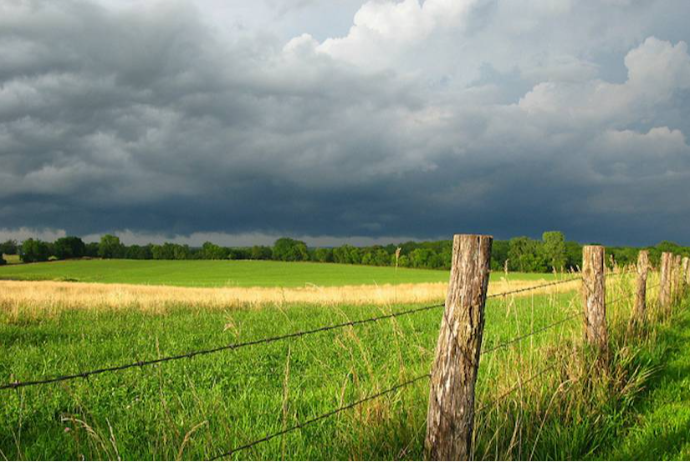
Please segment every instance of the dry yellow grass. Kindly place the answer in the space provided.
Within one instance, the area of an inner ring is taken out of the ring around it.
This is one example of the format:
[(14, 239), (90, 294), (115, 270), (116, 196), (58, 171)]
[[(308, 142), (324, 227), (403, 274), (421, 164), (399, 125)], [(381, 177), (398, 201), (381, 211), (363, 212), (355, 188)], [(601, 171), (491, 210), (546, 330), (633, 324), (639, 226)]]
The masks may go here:
[[(54, 313), (68, 309), (136, 309), (146, 311), (160, 311), (175, 306), (184, 306), (204, 308), (235, 308), (243, 306), (258, 307), (269, 305), (298, 304), (331, 305), (347, 304), (356, 305), (381, 305), (440, 302), (445, 299), (447, 283), (429, 283), (398, 285), (376, 285), (325, 287), (312, 286), (296, 288), (195, 288), (117, 284), (79, 283), (44, 281), (0, 281), (0, 308), (7, 313), (30, 310), (46, 314)], [(502, 280), (490, 283), (489, 294), (539, 285), (547, 280), (509, 281)], [(540, 291), (552, 293), (577, 288), (576, 282), (545, 288)]]

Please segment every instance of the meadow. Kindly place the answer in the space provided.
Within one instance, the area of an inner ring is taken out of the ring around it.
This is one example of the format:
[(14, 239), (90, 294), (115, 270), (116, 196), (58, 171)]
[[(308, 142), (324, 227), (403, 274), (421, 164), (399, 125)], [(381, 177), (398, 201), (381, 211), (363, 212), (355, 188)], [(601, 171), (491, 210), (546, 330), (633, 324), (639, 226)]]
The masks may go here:
[[(351, 285), (374, 285), (448, 282), (449, 271), (417, 269), (301, 262), (208, 260), (69, 260), (0, 267), (0, 279), (23, 280), (49, 280), (79, 282), (134, 284), (191, 287), (294, 287), (309, 285), (324, 287)], [(530, 273), (508, 273), (509, 280), (537, 280), (554, 278), (552, 274)], [(500, 278), (506, 277), (502, 272), (491, 277)]]
[[(264, 345), (254, 346), (57, 384), (0, 391), (4, 405), (0, 413), (0, 456), (11, 459), (208, 459), (246, 443), (429, 372), (443, 309), (435, 308), (413, 314)], [(631, 293), (630, 277), (611, 278), (609, 317), (612, 345), (616, 346), (611, 375), (599, 379), (590, 375), (587, 349), (582, 347), (581, 303), (578, 291), (560, 292), (554, 287), (550, 292), (489, 299), (484, 346), (479, 379), (475, 458), (567, 459), (595, 457), (627, 427), (626, 416), (667, 351), (664, 332), (674, 326), (668, 321), (632, 334), (629, 325), (631, 299), (620, 296)], [(418, 304), (350, 305), (284, 304), (210, 309), (181, 303), (162, 312), (93, 306), (89, 309), (46, 310), (41, 306), (26, 305), (3, 311), (0, 321), (0, 383), (46, 377), (274, 336), (423, 306)], [(421, 459), (428, 397), (428, 381), (421, 380), (409, 386), (270, 441), (232, 455), (231, 459)], [(501, 343), (532, 332), (539, 332), (503, 348)], [(518, 384), (518, 392), (502, 397)], [(539, 373), (539, 380), (526, 380)]]

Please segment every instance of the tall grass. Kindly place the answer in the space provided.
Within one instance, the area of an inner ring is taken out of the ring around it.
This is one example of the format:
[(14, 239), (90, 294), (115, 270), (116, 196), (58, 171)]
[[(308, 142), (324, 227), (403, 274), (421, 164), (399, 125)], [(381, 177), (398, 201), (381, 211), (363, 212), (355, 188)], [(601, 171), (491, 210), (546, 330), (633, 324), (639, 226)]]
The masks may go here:
[[(385, 389), (406, 379), (429, 372), (441, 317), (441, 309), (303, 338), (292, 341), (260, 346), (61, 384), (4, 392), (0, 418), (0, 457), (24, 459), (86, 458), (91, 459), (205, 459)], [(622, 414), (639, 393), (659, 359), (657, 310), (651, 309), (649, 324), (629, 329), (631, 302), (625, 299), (609, 307), (612, 357), (609, 372), (602, 374), (593, 371), (591, 353), (583, 347), (581, 318), (576, 318), (483, 357), (480, 366), (475, 454), (476, 458), (585, 458), (614, 435)], [(291, 332), (395, 311), (416, 305), (328, 305), (279, 303), (256, 309), (169, 305), (164, 312), (108, 308), (55, 310), (50, 316), (37, 315), (41, 310), (2, 311), (0, 362), (0, 381), (34, 378), (81, 370)], [(240, 459), (421, 459), (429, 384), (424, 381), (232, 456)], [(549, 293), (492, 299), (487, 303), (485, 349), (560, 321), (581, 309), (578, 291), (558, 292), (554, 289)], [(631, 290), (628, 276), (609, 279), (609, 296)], [(551, 368), (535, 380), (526, 380), (546, 368)]]
[[(44, 281), (0, 281), (0, 308), (6, 313), (42, 316), (53, 315), (65, 310), (134, 310), (163, 312), (170, 308), (182, 306), (198, 309), (256, 308), (263, 306), (283, 306), (297, 304), (332, 306), (347, 304), (382, 306), (394, 304), (429, 303), (441, 301), (445, 298), (448, 283), (425, 283), (417, 284), (322, 287), (314, 285), (293, 288), (271, 287), (239, 288), (201, 288), (115, 284), (77, 283)], [(545, 279), (529, 281), (510, 281), (501, 279), (492, 283), (490, 293), (498, 293), (509, 289), (524, 288), (547, 282)], [(565, 285), (550, 290), (571, 290), (575, 284)]]

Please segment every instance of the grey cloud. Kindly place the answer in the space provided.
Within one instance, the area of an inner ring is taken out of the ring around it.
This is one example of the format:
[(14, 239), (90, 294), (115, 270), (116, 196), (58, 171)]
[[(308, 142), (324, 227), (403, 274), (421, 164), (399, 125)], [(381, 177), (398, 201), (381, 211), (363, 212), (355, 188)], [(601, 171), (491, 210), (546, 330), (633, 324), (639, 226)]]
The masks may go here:
[[(29, 2), (6, 3), (0, 16), (0, 134), (0, 229), (51, 228), (84, 235), (121, 230), (151, 236), (228, 235), (349, 237), (408, 236), (434, 238), (457, 232), (488, 232), (500, 237), (560, 228), (576, 239), (634, 243), (687, 239), (682, 220), (690, 208), (674, 199), (687, 193), (690, 164), (686, 62), (690, 60), (682, 45), (663, 37), (665, 12), (657, 2), (609, 2), (608, 8), (628, 9), (620, 17), (635, 18), (629, 31), (621, 25), (582, 46), (563, 36), (553, 38), (562, 57), (506, 61), (497, 32), (507, 13), (492, 2), (479, 2), (460, 32), (432, 33), (414, 47), (453, 62), (436, 68), (425, 61), (365, 68), (319, 51), (319, 43), (305, 37), (286, 45), (268, 33), (246, 34), (231, 40), (214, 34), (196, 8), (186, 2), (112, 10), (91, 2)], [(662, 77), (646, 74), (609, 82), (598, 72), (608, 66), (642, 69), (652, 62)], [(470, 41), (486, 38), (485, 60), (473, 50), (457, 49), (452, 38)], [(541, 13), (574, 29), (584, 10), (576, 9), (570, 20), (557, 10)], [(619, 64), (599, 63), (589, 47), (600, 43)], [(522, 46), (531, 47), (541, 25), (531, 25)], [(670, 2), (679, 15), (690, 12), (686, 3)], [(407, 57), (404, 47), (391, 56)], [(661, 38), (644, 42), (652, 34)]]

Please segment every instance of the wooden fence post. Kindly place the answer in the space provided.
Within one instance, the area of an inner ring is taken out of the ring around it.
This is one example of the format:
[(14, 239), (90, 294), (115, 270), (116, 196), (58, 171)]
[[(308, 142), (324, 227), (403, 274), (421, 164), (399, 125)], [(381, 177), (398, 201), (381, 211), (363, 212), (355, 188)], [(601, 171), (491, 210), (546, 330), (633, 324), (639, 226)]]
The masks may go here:
[(484, 312), (489, 275), (491, 250), (493, 238), (489, 236), (471, 235), (454, 235), (450, 281), (432, 371), (425, 443), (425, 455), (428, 460), (469, 460), (471, 456), (471, 446), (474, 424), (474, 405), (475, 389), (484, 325)]
[(670, 307), (671, 301), (671, 269), (673, 257), (671, 253), (667, 252), (663, 252), (661, 256), (660, 267), (660, 281), (659, 304), (662, 309), (666, 310)]
[(686, 257), (683, 257), (683, 268), (680, 274), (681, 296), (684, 295), (688, 288), (688, 271), (690, 271), (690, 258)]
[(641, 250), (638, 255), (638, 260), (636, 269), (637, 271), (637, 285), (635, 305), (635, 317), (637, 321), (642, 322), (646, 316), (646, 290), (649, 265), (648, 250)]
[(681, 256), (676, 254), (673, 261), (673, 299), (672, 297), (674, 303), (679, 299), (681, 290)]
[(585, 335), (588, 343), (598, 348), (602, 358), (607, 357), (608, 342), (606, 318), (606, 309), (605, 298), (606, 294), (605, 279), (605, 250), (603, 246), (583, 246), (583, 267), (582, 271), (583, 281), (583, 301), (585, 313)]

